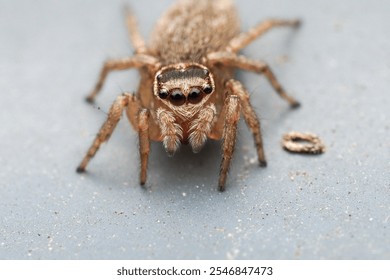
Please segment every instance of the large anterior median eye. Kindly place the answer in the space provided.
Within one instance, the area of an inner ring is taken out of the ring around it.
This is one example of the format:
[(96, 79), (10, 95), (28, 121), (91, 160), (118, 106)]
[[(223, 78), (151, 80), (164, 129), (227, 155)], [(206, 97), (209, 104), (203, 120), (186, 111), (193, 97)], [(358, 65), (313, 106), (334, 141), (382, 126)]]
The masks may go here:
[(194, 88), (191, 88), (189, 93), (188, 96), (188, 100), (189, 102), (194, 104), (199, 103), (202, 99), (203, 92), (198, 88), (196, 87), (192, 87)]
[(169, 96), (169, 99), (171, 103), (177, 106), (184, 104), (186, 99), (184, 94), (178, 89), (173, 89), (175, 90), (172, 90)]

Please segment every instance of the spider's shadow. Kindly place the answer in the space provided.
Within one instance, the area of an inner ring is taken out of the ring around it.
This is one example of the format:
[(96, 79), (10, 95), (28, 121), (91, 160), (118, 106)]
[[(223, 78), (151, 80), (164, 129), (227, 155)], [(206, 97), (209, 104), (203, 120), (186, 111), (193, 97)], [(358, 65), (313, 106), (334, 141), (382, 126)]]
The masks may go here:
[[(211, 141), (209, 140), (200, 152), (196, 154), (193, 153), (189, 145), (182, 145), (179, 151), (178, 150), (172, 158), (168, 156), (161, 143), (157, 142), (151, 144), (151, 150), (148, 173), (149, 173), (148, 178), (152, 185), (156, 184), (160, 181), (164, 182), (164, 188), (175, 188), (180, 185), (199, 186), (203, 186), (212, 188), (216, 188), (219, 174), (219, 166), (221, 158), (221, 141)], [(158, 179), (162, 177), (162, 181)]]

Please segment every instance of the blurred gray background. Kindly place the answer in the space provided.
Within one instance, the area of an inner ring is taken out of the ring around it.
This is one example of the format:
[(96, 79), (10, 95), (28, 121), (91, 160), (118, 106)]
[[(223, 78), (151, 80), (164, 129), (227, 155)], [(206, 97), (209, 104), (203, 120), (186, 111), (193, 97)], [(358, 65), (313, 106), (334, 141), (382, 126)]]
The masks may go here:
[[(390, 75), (389, 2), (384, 0), (372, 1), (247, 0), (236, 1), (244, 30), (267, 18), (300, 18), (304, 22), (300, 30), (282, 29), (275, 30), (249, 46), (243, 54), (268, 61), (287, 91), (303, 103), (299, 110), (291, 110), (277, 95), (264, 78), (254, 74), (239, 72), (238, 76), (251, 92), (253, 104), (262, 121), (268, 168), (258, 168), (251, 134), (242, 121), (226, 192), (220, 194), (216, 189), (221, 155), (219, 142), (209, 142), (200, 154), (194, 154), (185, 146), (172, 159), (167, 156), (160, 143), (153, 143), (146, 189), (138, 185), (139, 162), (136, 135), (124, 117), (112, 137), (92, 161), (85, 175), (76, 174), (75, 169), (100, 127), (113, 100), (124, 90), (135, 91), (139, 78), (135, 70), (111, 74), (95, 106), (87, 105), (83, 99), (94, 84), (103, 61), (132, 54), (132, 48), (127, 37), (122, 10), (124, 3), (130, 4), (138, 18), (141, 31), (145, 37), (149, 35), (157, 18), (173, 1), (80, 1), (12, 1), (0, 0), (0, 200), (0, 259), (390, 259), (390, 146), (389, 135)], [(280, 145), (282, 134), (293, 130), (318, 134), (327, 145), (326, 153), (319, 156), (292, 155), (284, 151)]]

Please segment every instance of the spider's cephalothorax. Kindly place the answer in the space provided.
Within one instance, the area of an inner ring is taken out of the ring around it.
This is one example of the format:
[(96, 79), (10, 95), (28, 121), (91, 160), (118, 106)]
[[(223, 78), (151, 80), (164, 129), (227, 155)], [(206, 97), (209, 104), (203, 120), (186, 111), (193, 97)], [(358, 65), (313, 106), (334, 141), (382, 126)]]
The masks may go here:
[[(173, 110), (179, 109), (178, 106), (184, 105), (185, 110), (194, 108), (195, 105), (202, 105), (207, 101), (215, 86), (213, 78), (208, 68), (199, 64), (192, 63), (190, 64), (177, 64), (168, 66), (163, 68), (157, 72), (154, 83), (154, 95), (159, 97), (162, 101), (162, 102)], [(186, 114), (182, 117), (186, 118)]]
[[(163, 143), (169, 155), (173, 155), (179, 146), (179, 143), (190, 143), (194, 152), (198, 152), (207, 140), (207, 134), (210, 132), (216, 111), (214, 106), (208, 102), (214, 91), (215, 85), (212, 75), (207, 67), (196, 63), (181, 63), (164, 67), (156, 73), (154, 83), (154, 94), (156, 99), (161, 103), (156, 111), (156, 119), (162, 131), (162, 135), (166, 135), (163, 139)], [(174, 118), (176, 126), (175, 137), (171, 137), (167, 131), (170, 127), (164, 124), (164, 117), (170, 119)], [(206, 114), (209, 119), (208, 124), (203, 129), (199, 130), (201, 125), (199, 121), (205, 119), (201, 116)]]
[(86, 100), (93, 102), (97, 94), (101, 89), (109, 71), (138, 68), (141, 75), (141, 81), (136, 95), (125, 93), (118, 97), (110, 109), (107, 120), (103, 125), (89, 150), (77, 169), (78, 172), (83, 172), (91, 158), (95, 155), (101, 144), (109, 139), (124, 110), (139, 136), (141, 166), (140, 183), (145, 184), (150, 147), (150, 141), (161, 141), (169, 154), (173, 155), (181, 144), (190, 144), (194, 152), (198, 152), (203, 146), (207, 139), (222, 139), (222, 159), (218, 186), (220, 191), (224, 190), (227, 175), (234, 149), (238, 120), (242, 115), (253, 135), (260, 166), (266, 165), (259, 121), (250, 103), (248, 92), (240, 81), (236, 80), (233, 74), (235, 69), (241, 69), (265, 75), (278, 94), (289, 103), (291, 107), (296, 107), (300, 104), (285, 92), (268, 65), (261, 61), (255, 61), (238, 54), (241, 49), (272, 28), (279, 26), (299, 26), (299, 20), (268, 20), (256, 26), (247, 32), (239, 32), (239, 22), (236, 10), (231, 0), (178, 0), (157, 23), (149, 47), (144, 41), (138, 30), (135, 19), (130, 12), (127, 18), (129, 34), (135, 48), (135, 56), (105, 62), (96, 86)]

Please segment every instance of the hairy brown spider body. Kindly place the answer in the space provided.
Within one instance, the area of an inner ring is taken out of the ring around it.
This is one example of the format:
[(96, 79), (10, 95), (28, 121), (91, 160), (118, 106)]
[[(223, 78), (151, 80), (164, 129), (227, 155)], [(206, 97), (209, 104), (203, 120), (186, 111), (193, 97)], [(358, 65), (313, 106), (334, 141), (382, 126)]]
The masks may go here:
[(203, 146), (208, 138), (217, 140), (222, 138), (222, 158), (219, 181), (219, 190), (223, 191), (235, 144), (238, 120), (242, 114), (253, 135), (260, 165), (266, 165), (259, 121), (250, 103), (248, 92), (240, 82), (234, 79), (234, 69), (253, 71), (266, 76), (279, 95), (293, 107), (297, 107), (299, 103), (286, 94), (266, 63), (252, 60), (238, 54), (239, 51), (265, 32), (277, 26), (298, 26), (299, 20), (268, 20), (245, 32), (240, 33), (238, 16), (231, 0), (178, 0), (162, 17), (158, 22), (153, 33), (150, 44), (146, 45), (140, 34), (134, 17), (128, 12), (127, 23), (130, 37), (136, 50), (134, 56), (116, 60), (109, 60), (105, 62), (96, 86), (86, 100), (92, 103), (101, 89), (108, 73), (113, 70), (123, 70), (136, 67), (141, 73), (141, 81), (136, 95), (125, 93), (118, 97), (110, 109), (107, 119), (77, 170), (83, 173), (89, 161), (96, 153), (102, 143), (108, 140), (124, 110), (129, 120), (139, 135), (139, 146), (141, 162), (140, 184), (145, 183), (151, 141), (162, 141), (168, 154), (173, 155), (181, 144), (190, 144), (194, 152), (198, 152)]

